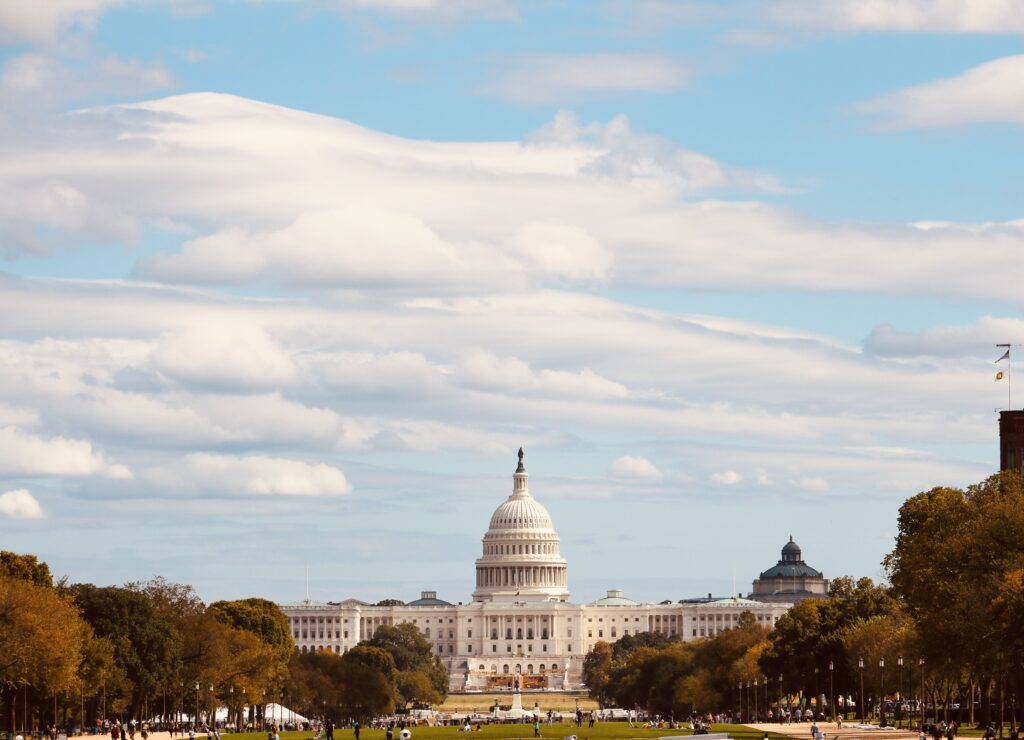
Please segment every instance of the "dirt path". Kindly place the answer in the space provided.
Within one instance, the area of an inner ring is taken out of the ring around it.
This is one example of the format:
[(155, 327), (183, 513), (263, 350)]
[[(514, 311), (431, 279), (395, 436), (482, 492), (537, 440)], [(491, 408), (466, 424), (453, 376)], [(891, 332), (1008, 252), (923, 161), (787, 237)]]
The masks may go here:
[[(888, 740), (916, 740), (917, 736), (916, 732), (905, 730), (898, 730), (890, 728), (880, 729), (876, 726), (850, 724), (844, 723), (843, 728), (837, 728), (834, 722), (822, 722), (818, 724), (818, 730), (825, 735), (826, 739), (849, 740), (881, 739)], [(811, 740), (811, 725), (805, 722), (790, 724), (749, 724), (748, 726), (763, 732), (770, 732)]]

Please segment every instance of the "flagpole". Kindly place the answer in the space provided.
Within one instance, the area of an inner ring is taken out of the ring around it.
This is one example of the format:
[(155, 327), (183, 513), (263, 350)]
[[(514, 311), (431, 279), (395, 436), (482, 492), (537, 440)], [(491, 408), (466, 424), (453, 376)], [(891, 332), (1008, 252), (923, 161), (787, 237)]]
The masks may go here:
[(1007, 410), (1012, 410), (1012, 371), (1011, 344), (996, 344), (997, 348), (1005, 348), (1005, 353), (995, 362), (997, 363), (1004, 359), (1007, 359), (1007, 370), (1006, 374), (1008, 395), (1008, 399)]

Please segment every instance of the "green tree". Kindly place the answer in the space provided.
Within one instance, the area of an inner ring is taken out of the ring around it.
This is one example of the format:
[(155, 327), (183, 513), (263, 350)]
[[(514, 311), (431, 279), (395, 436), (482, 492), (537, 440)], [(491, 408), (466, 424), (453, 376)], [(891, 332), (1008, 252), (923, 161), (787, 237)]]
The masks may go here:
[(287, 617), (275, 603), (261, 598), (249, 598), (235, 601), (217, 601), (209, 605), (209, 611), (220, 621), (233, 627), (247, 631), (257, 635), (272, 648), (276, 657), (283, 665), (287, 665), (295, 648)]
[(76, 584), (66, 589), (98, 637), (106, 638), (114, 645), (114, 656), (117, 669), (125, 679), (121, 697), (127, 712), (138, 714), (145, 698), (157, 696), (179, 672), (181, 657), (181, 642), (172, 625), (161, 614), (145, 594), (129, 589), (113, 587), (100, 588), (89, 584)]
[[(359, 643), (359, 645), (379, 648), (389, 653), (394, 661), (398, 674), (421, 673), (434, 689), (433, 701), (440, 702), (447, 694), (448, 674), (439, 658), (433, 654), (431, 644), (415, 625), (410, 623), (404, 623), (393, 626), (386, 625), (378, 628), (371, 639)], [(425, 684), (409, 675), (402, 680), (407, 687), (420, 687)], [(428, 701), (421, 696), (413, 697), (404, 696), (399, 694), (400, 701), (411, 701), (415, 698), (421, 701)]]

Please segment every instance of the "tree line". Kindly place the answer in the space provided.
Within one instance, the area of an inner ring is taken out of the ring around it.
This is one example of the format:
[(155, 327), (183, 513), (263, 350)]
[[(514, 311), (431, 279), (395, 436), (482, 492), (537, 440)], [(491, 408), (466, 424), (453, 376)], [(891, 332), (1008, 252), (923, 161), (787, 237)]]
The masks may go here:
[(981, 724), (1008, 722), (1016, 730), (1024, 684), (1024, 477), (1007, 470), (966, 488), (937, 487), (909, 498), (900, 508), (894, 546), (883, 562), (889, 585), (843, 576), (832, 581), (828, 599), (807, 599), (792, 607), (768, 633), (746, 614), (737, 628), (694, 642), (666, 642), (664, 638), (642, 635), (610, 645), (599, 642), (585, 658), (584, 678), (594, 699), (627, 707), (639, 706), (663, 716), (728, 711), (764, 717), (769, 710), (801, 701), (823, 713), (855, 711), (848, 701), (831, 703), (840, 697), (853, 701), (859, 715), (876, 708), (899, 720), (931, 718)]
[(49, 567), (34, 556), (0, 551), (0, 727), (13, 731), (47, 727), (92, 726), (97, 719), (147, 719), (183, 717), (207, 721), (217, 707), (226, 707), (233, 724), (260, 723), (266, 703), (282, 703), (304, 716), (328, 717), (337, 722), (352, 718), (362, 719), (415, 702), (436, 702), (444, 699), (448, 681), (445, 669), (413, 624), (380, 628), (374, 636), (343, 655), (296, 652), (287, 618), (274, 603), (260, 598), (204, 603), (190, 586), (161, 579), (107, 587), (54, 581)]

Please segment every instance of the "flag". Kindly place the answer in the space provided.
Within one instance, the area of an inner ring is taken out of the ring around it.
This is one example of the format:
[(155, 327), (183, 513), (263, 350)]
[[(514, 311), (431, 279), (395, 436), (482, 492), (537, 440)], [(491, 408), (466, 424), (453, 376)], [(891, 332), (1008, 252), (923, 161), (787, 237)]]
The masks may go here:
[(1001, 381), (1004, 377), (1004, 372), (1000, 371), (996, 373), (996, 374), (994, 382)]
[(995, 361), (995, 363), (997, 363), (1005, 359), (1009, 359), (1010, 355), (1010, 351), (1011, 350), (1007, 349), (1002, 356)]

